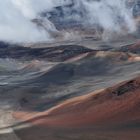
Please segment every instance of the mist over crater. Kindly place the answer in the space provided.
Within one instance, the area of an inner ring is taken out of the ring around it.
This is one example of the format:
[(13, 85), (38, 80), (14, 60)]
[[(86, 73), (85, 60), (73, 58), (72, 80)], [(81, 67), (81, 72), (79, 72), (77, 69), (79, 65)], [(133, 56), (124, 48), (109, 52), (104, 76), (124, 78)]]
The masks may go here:
[(71, 36), (76, 35), (80, 36), (81, 32), (93, 34), (97, 33), (101, 34), (105, 32), (111, 32), (119, 34), (127, 34), (132, 33), (136, 31), (138, 25), (136, 19), (139, 15), (139, 2), (136, 0), (119, 0), (115, 1), (107, 0), (76, 0), (78, 1), (70, 0), (41, 0), (43, 1), (35, 0), (6, 0), (1, 2), (0, 9), (1, 7), (0, 18), (0, 40), (10, 41), (15, 42), (31, 42), (46, 41), (50, 42), (56, 40), (56, 38), (67, 39)]

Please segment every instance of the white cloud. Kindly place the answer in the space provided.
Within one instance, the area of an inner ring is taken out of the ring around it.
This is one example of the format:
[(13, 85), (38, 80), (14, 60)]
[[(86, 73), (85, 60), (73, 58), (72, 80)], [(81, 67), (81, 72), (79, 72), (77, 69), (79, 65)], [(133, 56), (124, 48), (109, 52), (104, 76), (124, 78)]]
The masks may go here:
[[(50, 34), (43, 30), (39, 30), (31, 21), (32, 19), (37, 17), (38, 13), (45, 10), (50, 10), (54, 7), (59, 5), (63, 5), (70, 2), (70, 0), (1, 0), (0, 3), (0, 40), (5, 40), (18, 42), (22, 42), (26, 41), (26, 42), (50, 40), (51, 39)], [(89, 20), (91, 24), (97, 23), (105, 29), (115, 30), (116, 31), (120, 31), (123, 25), (124, 26), (131, 32), (135, 30), (135, 24), (131, 14), (131, 9), (127, 9), (125, 5), (125, 0), (103, 0), (99, 1), (87, 0), (74, 0), (75, 4), (80, 3), (82, 3), (84, 7), (88, 12), (86, 16), (89, 17)], [(123, 20), (121, 22), (117, 21), (119, 20)], [(50, 27), (54, 27), (52, 26), (47, 26)], [(74, 15), (70, 15), (68, 16), (72, 16)]]

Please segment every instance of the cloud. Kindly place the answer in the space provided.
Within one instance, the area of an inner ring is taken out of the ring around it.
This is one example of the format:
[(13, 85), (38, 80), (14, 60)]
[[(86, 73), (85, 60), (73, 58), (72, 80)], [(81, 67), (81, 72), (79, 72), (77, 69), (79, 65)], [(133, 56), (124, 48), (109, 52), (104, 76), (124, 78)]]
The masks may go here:
[[(42, 0), (43, 2), (38, 1), (40, 0), (3, 0), (5, 1), (1, 1), (0, 8), (0, 38), (1, 40), (5, 40), (17, 42), (26, 42), (43, 41), (50, 40), (50, 36), (47, 32), (43, 30), (39, 30), (31, 21), (32, 19), (36, 17), (38, 12), (39, 12), (45, 8), (52, 6), (51, 5), (51, 1), (50, 3), (46, 0)], [(50, 5), (47, 5), (48, 4)]]
[(92, 1), (90, 2), (82, 0), (86, 7), (88, 11), (90, 19), (91, 24), (94, 23), (96, 23), (100, 25), (105, 29), (115, 31), (121, 31), (122, 29), (122, 27), (126, 27), (128, 31), (132, 32), (135, 31), (136, 28), (132, 13), (132, 9), (126, 7), (126, 0), (118, 0), (114, 1), (110, 0)]
[[(54, 38), (51, 37), (50, 30), (55, 31), (57, 31), (56, 30), (52, 23), (46, 19), (45, 19), (47, 27), (47, 30), (45, 30), (38, 28), (35, 24), (31, 22), (32, 19), (37, 18), (39, 17), (39, 13), (40, 13), (46, 10), (47, 11), (51, 11), (54, 7), (58, 6), (62, 6), (71, 3), (72, 1), (77, 10), (83, 10), (80, 8), (83, 8), (86, 12), (84, 17), (80, 17), (82, 18), (77, 20), (88, 25), (89, 23), (92, 27), (95, 24), (97, 24), (104, 28), (105, 30), (109, 30), (119, 32), (125, 27), (126, 28), (128, 32), (133, 32), (136, 28), (135, 23), (133, 19), (132, 13), (132, 9), (126, 7), (126, 0), (118, 0), (114, 1), (110, 0), (79, 0), (75, 1), (69, 0), (3, 0), (0, 4), (0, 40), (3, 40), (17, 42), (29, 42), (46, 41), (50, 41)], [(79, 16), (72, 14), (68, 13), (66, 14), (67, 18), (75, 17)]]

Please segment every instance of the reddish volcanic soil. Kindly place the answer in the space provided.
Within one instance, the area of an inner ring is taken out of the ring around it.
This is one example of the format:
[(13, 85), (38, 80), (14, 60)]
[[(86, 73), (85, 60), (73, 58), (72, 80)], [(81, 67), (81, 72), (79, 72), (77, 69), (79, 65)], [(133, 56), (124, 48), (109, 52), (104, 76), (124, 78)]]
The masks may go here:
[(13, 114), (15, 118), (22, 120), (27, 120), (33, 124), (37, 125), (38, 126), (44, 126), (59, 127), (63, 128), (68, 127), (66, 128), (77, 127), (82, 127), (94, 125), (111, 125), (139, 124), (140, 120), (140, 77), (129, 81), (125, 82), (113, 87), (104, 90), (91, 93), (90, 94), (79, 97), (73, 98), (64, 102), (63, 102), (59, 105), (47, 111), (42, 113), (20, 112), (16, 112)]

